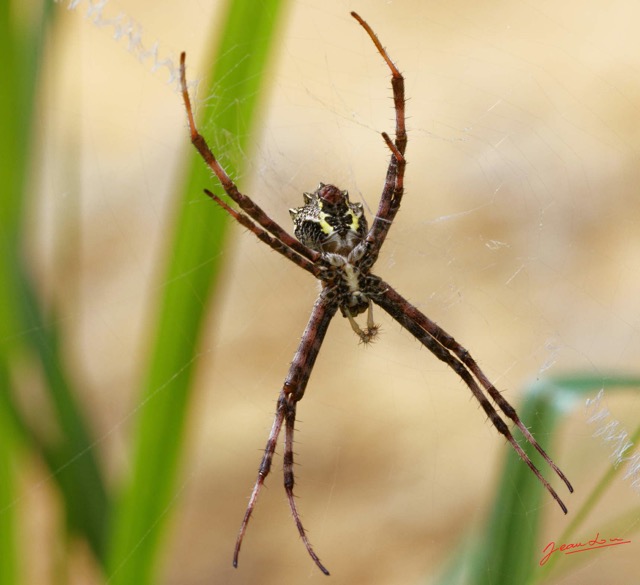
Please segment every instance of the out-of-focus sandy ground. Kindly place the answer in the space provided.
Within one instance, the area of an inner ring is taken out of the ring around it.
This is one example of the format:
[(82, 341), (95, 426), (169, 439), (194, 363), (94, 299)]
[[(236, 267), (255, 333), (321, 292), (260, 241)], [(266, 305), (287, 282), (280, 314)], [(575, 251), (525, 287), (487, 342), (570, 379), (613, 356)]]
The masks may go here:
[[(370, 22), (407, 78), (409, 142), (405, 201), (376, 271), (465, 344), (510, 401), (517, 404), (522, 387), (537, 377), (576, 370), (594, 373), (638, 371), (638, 289), (640, 282), (639, 128), (640, 108), (640, 7), (635, 1), (499, 2), (292, 1), (272, 64), (272, 84), (258, 141), (249, 155), (243, 189), (288, 228), (288, 212), (318, 181), (335, 182), (375, 210), (389, 155), (378, 132), (393, 129), (388, 71), (368, 39), (347, 13), (356, 9)], [(84, 389), (82, 399), (102, 437), (97, 446), (115, 485), (127, 468), (132, 424), (140, 406), (137, 391), (147, 352), (148, 323), (162, 286), (162, 262), (170, 237), (172, 193), (188, 141), (182, 104), (161, 73), (153, 74), (105, 31), (89, 23), (82, 3), (74, 12), (57, 5), (62, 32), (49, 48), (37, 130), (42, 152), (33, 187), (39, 191), (33, 259), (47, 294), (64, 288), (64, 278), (78, 281), (78, 289), (62, 317), (71, 341), (66, 349)], [(484, 521), (505, 446), (458, 378), (378, 311), (384, 334), (374, 346), (362, 348), (344, 319), (335, 318), (300, 408), (297, 439), (297, 499), (315, 549), (332, 572), (331, 583), (379, 585), (430, 582), (470, 530)], [(191, 409), (186, 462), (175, 499), (161, 582), (185, 585), (326, 582), (307, 556), (292, 523), (284, 495), (279, 456), (245, 540), (238, 570), (231, 566), (232, 548), (272, 419), (275, 400), (317, 291), (310, 277), (235, 228), (225, 254), (226, 272), (201, 349), (196, 399)], [(136, 1), (109, 5), (115, 14), (122, 10), (144, 26), (144, 41), (175, 57), (186, 48), (194, 77), (202, 71), (202, 41), (213, 33), (217, 3)], [(608, 464), (609, 447), (593, 437), (582, 407), (577, 407), (549, 450), (577, 488), (567, 504), (575, 512)], [(52, 483), (34, 470), (25, 532), (33, 546), (34, 582), (46, 583), (54, 570), (45, 548), (60, 513)], [(636, 516), (627, 525), (632, 544), (588, 554), (582, 569), (558, 582), (569, 584), (631, 583), (637, 576)], [(587, 524), (599, 530), (607, 519), (637, 504), (638, 493), (621, 480)], [(63, 273), (51, 274), (53, 241), (64, 242), (65, 226), (81, 222), (79, 262), (59, 263)], [(637, 427), (640, 400), (610, 392), (605, 405), (629, 432)], [(567, 521), (550, 499), (540, 547), (559, 536)], [(92, 584), (94, 572), (79, 549), (74, 582)], [(210, 205), (199, 192), (192, 193), (195, 204)], [(67, 172), (80, 159), (81, 178)]]

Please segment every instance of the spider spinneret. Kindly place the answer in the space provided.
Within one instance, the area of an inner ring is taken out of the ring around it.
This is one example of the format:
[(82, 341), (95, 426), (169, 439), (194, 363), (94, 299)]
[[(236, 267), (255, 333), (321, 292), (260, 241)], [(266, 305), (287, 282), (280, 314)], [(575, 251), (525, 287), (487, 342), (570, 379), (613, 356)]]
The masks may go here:
[[(505, 419), (509, 419), (564, 483), (569, 491), (574, 492), (570, 482), (535, 439), (514, 409), (487, 377), (464, 347), (379, 277), (370, 273), (397, 213), (404, 193), (405, 152), (407, 143), (405, 114), (404, 79), (369, 25), (356, 12), (352, 16), (363, 28), (390, 69), (395, 111), (395, 136), (393, 140), (383, 131), (382, 136), (391, 154), (377, 211), (369, 228), (361, 203), (350, 203), (347, 192), (321, 183), (315, 192), (304, 194), (304, 206), (290, 210), (296, 239), (268, 216), (257, 203), (241, 192), (219, 163), (196, 126), (186, 81), (185, 54), (181, 54), (180, 74), (182, 91), (192, 142), (207, 165), (215, 174), (227, 194), (242, 211), (234, 209), (206, 188), (207, 195), (237, 221), (273, 249), (318, 279), (322, 287), (279, 395), (273, 423), (255, 482), (236, 541), (233, 564), (237, 567), (240, 548), (259, 494), (270, 471), (279, 435), (284, 425), (284, 487), (295, 524), (309, 555), (324, 574), (330, 575), (313, 549), (302, 524), (294, 497), (293, 446), (297, 405), (304, 395), (313, 367), (331, 320), (339, 309), (363, 343), (371, 342), (379, 330), (372, 317), (372, 303), (377, 304), (437, 358), (446, 364), (463, 380), (494, 426), (504, 437), (566, 514), (567, 509), (555, 490), (543, 476), (514, 437)], [(367, 311), (367, 325), (363, 330), (354, 318)]]

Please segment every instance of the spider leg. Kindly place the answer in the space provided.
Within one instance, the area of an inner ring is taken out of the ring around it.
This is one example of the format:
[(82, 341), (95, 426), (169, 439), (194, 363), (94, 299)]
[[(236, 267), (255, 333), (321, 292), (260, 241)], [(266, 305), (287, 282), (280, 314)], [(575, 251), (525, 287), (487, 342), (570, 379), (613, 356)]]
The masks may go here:
[(286, 426), (284, 464), (284, 485), (295, 522), (309, 555), (324, 574), (329, 575), (328, 570), (323, 566), (308, 539), (295, 504), (293, 493), (294, 478), (293, 473), (293, 437), (297, 403), (302, 399), (316, 359), (330, 323), (338, 307), (333, 291), (324, 288), (315, 303), (309, 320), (289, 370), (279, 397), (274, 421), (260, 466), (258, 475), (238, 535), (234, 552), (233, 565), (237, 568), (239, 553), (248, 523), (265, 480), (270, 471), (274, 453), (283, 422)]
[(260, 465), (257, 479), (250, 497), (248, 505), (237, 538), (234, 553), (233, 564), (237, 569), (240, 549), (251, 516), (259, 494), (266, 478), (270, 471), (275, 450), (284, 419), (286, 404), (286, 395), (281, 391), (274, 420), (265, 449), (263, 457)]
[(188, 91), (186, 80), (186, 69), (185, 64), (186, 54), (182, 51), (180, 61), (180, 77), (182, 94), (187, 114), (191, 137), (191, 141), (207, 165), (215, 174), (229, 197), (250, 217), (263, 228), (272, 234), (279, 240), (302, 256), (313, 262), (319, 258), (319, 254), (301, 243), (288, 233), (278, 224), (274, 221), (254, 202), (247, 195), (242, 194), (215, 157), (205, 139), (199, 132), (196, 125), (191, 102)]
[[(389, 56), (387, 52), (370, 26), (356, 12), (351, 12), (352, 17), (363, 27), (390, 69), (395, 113), (395, 149), (391, 148), (392, 152), (378, 209), (375, 217), (366, 239), (371, 256), (375, 259), (386, 237), (392, 223), (399, 209), (404, 191), (403, 181), (406, 164), (404, 157), (407, 143), (405, 104), (404, 78)], [(389, 142), (387, 134), (383, 133), (384, 140)]]
[(253, 220), (246, 215), (235, 210), (229, 206), (216, 195), (207, 189), (203, 191), (217, 204), (236, 220), (236, 221), (256, 235), (260, 240), (302, 268), (313, 274), (316, 278), (320, 278), (320, 268), (313, 263), (298, 254), (282, 242), (254, 223)]
[(515, 423), (527, 440), (539, 453), (562, 480), (570, 492), (574, 491), (571, 484), (565, 475), (557, 466), (538, 443), (519, 417), (515, 409), (502, 395), (488, 379), (468, 351), (463, 347), (449, 334), (423, 314), (419, 312), (417, 319), (422, 328), (430, 334), (436, 341), (456, 355), (459, 359), (473, 374), (505, 415)]
[[(566, 514), (567, 508), (554, 489), (543, 476), (514, 438), (507, 425), (490, 402), (476, 382), (475, 376), (509, 418), (515, 421), (508, 413), (511, 413), (520, 421), (515, 413), (515, 409), (506, 401), (489, 381), (469, 355), (468, 351), (463, 348), (448, 334), (425, 316), (393, 289), (382, 282), (383, 293), (373, 300), (388, 313), (439, 359), (451, 367), (467, 385), (495, 427), (507, 440)], [(566, 478), (527, 429), (524, 435), (527, 441), (535, 447), (545, 460), (566, 484), (572, 493), (573, 489)], [(495, 393), (500, 397), (500, 401), (496, 400)], [(488, 384), (494, 392), (487, 389)], [(521, 430), (524, 425), (517, 425)], [(469, 365), (473, 361), (473, 368)]]
[(285, 416), (285, 447), (283, 467), (284, 469), (284, 484), (291, 511), (297, 528), (301, 538), (309, 554), (318, 567), (325, 575), (329, 575), (329, 571), (326, 569), (313, 549), (310, 543), (300, 518), (293, 492), (294, 482), (295, 484), (293, 467), (294, 463), (293, 444), (297, 402), (291, 400), (288, 406)]

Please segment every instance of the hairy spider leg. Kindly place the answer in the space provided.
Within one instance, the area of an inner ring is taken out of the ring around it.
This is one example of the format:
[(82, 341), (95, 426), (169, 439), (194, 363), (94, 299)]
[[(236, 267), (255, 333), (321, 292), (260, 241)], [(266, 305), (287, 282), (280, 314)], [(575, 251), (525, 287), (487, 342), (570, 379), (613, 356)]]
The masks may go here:
[[(482, 391), (473, 376), (475, 375), (486, 389), (485, 380), (500, 397), (502, 404), (498, 403), (505, 414), (511, 418), (502, 405), (515, 414), (513, 408), (488, 381), (468, 352), (457, 343), (451, 336), (429, 319), (390, 286), (384, 282), (384, 293), (373, 299), (376, 303), (406, 329), (433, 354), (452, 368), (464, 382), (478, 401), (496, 429), (505, 437), (519, 455), (566, 514), (567, 508), (554, 489), (543, 476), (514, 438), (507, 425)], [(527, 441), (539, 451), (546, 461), (558, 474), (572, 492), (573, 488), (564, 475), (528, 431), (523, 433)], [(473, 370), (468, 364), (473, 362)], [(481, 374), (482, 380), (477, 376)]]
[(462, 346), (449, 334), (414, 307), (415, 311), (414, 316), (424, 330), (428, 332), (439, 343), (455, 354), (473, 374), (506, 416), (514, 422), (528, 442), (535, 448), (548, 464), (563, 481), (572, 494), (574, 490), (568, 479), (539, 444), (518, 416), (514, 407), (510, 404), (487, 378), (469, 352)]
[(233, 563), (237, 568), (240, 549), (246, 530), (260, 491), (270, 470), (279, 434), (284, 420), (286, 426), (285, 437), (284, 470), (284, 484), (293, 517), (301, 537), (309, 554), (318, 567), (325, 575), (329, 574), (310, 544), (296, 506), (293, 493), (294, 482), (293, 463), (293, 437), (297, 402), (302, 399), (310, 376), (330, 322), (339, 307), (329, 289), (323, 289), (317, 299), (281, 391), (273, 424), (260, 466), (258, 476), (245, 513), (236, 542)]
[(302, 268), (313, 274), (316, 278), (320, 278), (321, 269), (317, 265), (298, 254), (282, 242), (257, 225), (246, 215), (236, 211), (208, 189), (204, 189), (205, 194), (209, 197), (225, 211), (244, 227), (250, 230), (258, 239)]
[(291, 399), (288, 404), (287, 410), (285, 416), (285, 450), (283, 458), (284, 484), (288, 500), (293, 517), (300, 536), (309, 554), (320, 570), (327, 576), (330, 574), (328, 570), (321, 562), (311, 545), (300, 518), (297, 508), (293, 491), (294, 483), (294, 456), (293, 449), (297, 402)]
[[(404, 157), (407, 143), (405, 104), (404, 78), (389, 56), (387, 52), (370, 26), (355, 12), (351, 12), (351, 16), (362, 26), (387, 64), (391, 72), (391, 80), (396, 118), (395, 131), (395, 146), (397, 150), (392, 149), (392, 156), (388, 168), (384, 187), (377, 212), (366, 239), (369, 253), (374, 261), (377, 257), (380, 249), (385, 240), (391, 225), (399, 209), (404, 191), (404, 175), (406, 164)], [(389, 138), (383, 132), (383, 136), (387, 142)]]
[(228, 196), (250, 217), (263, 228), (296, 252), (311, 261), (317, 261), (320, 255), (301, 243), (287, 232), (267, 215), (258, 205), (240, 191), (219, 163), (204, 138), (199, 132), (196, 126), (186, 80), (186, 54), (182, 51), (180, 61), (180, 73), (181, 89), (187, 115), (192, 143), (204, 161), (217, 177)]

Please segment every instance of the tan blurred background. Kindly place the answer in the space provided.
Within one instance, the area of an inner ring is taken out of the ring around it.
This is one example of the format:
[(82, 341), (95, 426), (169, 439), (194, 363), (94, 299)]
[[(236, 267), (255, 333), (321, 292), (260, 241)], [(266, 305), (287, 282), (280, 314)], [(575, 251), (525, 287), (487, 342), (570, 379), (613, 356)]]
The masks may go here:
[[(272, 83), (257, 143), (248, 157), (244, 189), (287, 228), (289, 209), (320, 181), (335, 182), (374, 210), (389, 156), (378, 132), (393, 129), (388, 70), (348, 12), (355, 9), (371, 24), (406, 77), (409, 141), (406, 200), (376, 270), (467, 347), (510, 401), (518, 405), (521, 389), (536, 377), (576, 370), (592, 373), (637, 372), (640, 342), (638, 331), (639, 229), (640, 4), (632, 1), (478, 2), (293, 0), (272, 63)], [(182, 104), (161, 70), (154, 74), (105, 29), (92, 24), (82, 3), (72, 12), (57, 4), (63, 32), (52, 42), (44, 70), (46, 88), (40, 103), (41, 166), (33, 185), (41, 195), (33, 216), (40, 227), (33, 254), (44, 288), (54, 295), (67, 278), (80, 284), (66, 302), (64, 325), (74, 343), (67, 348), (85, 392), (83, 402), (100, 431), (97, 447), (115, 485), (126, 469), (132, 423), (141, 407), (137, 389), (145, 363), (148, 321), (159, 293), (172, 207), (170, 198), (188, 141)], [(457, 377), (378, 311), (384, 335), (375, 345), (364, 349), (341, 317), (334, 320), (299, 411), (296, 472), (298, 502), (315, 549), (332, 573), (332, 584), (429, 583), (472, 528), (483, 523), (506, 447)], [(308, 276), (235, 227), (225, 254), (226, 270), (199, 359), (199, 390), (191, 410), (187, 462), (170, 511), (174, 529), (167, 543), (161, 584), (325, 583), (300, 543), (286, 503), (278, 457), (245, 540), (238, 570), (231, 566), (232, 548), (273, 417), (274, 403), (315, 297), (316, 285)], [(110, 14), (122, 12), (142, 25), (143, 42), (172, 58), (187, 49), (194, 77), (200, 73), (203, 41), (215, 32), (219, 3), (140, 1), (108, 3)], [(607, 465), (608, 447), (594, 438), (581, 406), (574, 411), (550, 452), (577, 487), (568, 507), (575, 511)], [(59, 513), (52, 483), (34, 470), (29, 498), (30, 518), (24, 534), (34, 547), (33, 583), (48, 583), (55, 570), (55, 550), (48, 538)], [(630, 546), (592, 553), (582, 569), (559, 583), (633, 583), (640, 536)], [(635, 504), (639, 494), (622, 480), (604, 501), (589, 527)], [(638, 426), (640, 399), (609, 393), (605, 404), (630, 432)], [(560, 535), (565, 520), (550, 498), (542, 545)], [(98, 583), (82, 550), (78, 550), (75, 583)], [(67, 232), (80, 220), (80, 250), (65, 247)], [(193, 193), (193, 205), (210, 205), (200, 193)], [(66, 172), (80, 159), (80, 178)], [(200, 108), (209, 96), (198, 95)]]

